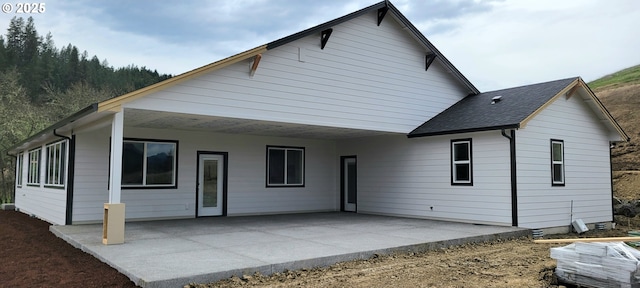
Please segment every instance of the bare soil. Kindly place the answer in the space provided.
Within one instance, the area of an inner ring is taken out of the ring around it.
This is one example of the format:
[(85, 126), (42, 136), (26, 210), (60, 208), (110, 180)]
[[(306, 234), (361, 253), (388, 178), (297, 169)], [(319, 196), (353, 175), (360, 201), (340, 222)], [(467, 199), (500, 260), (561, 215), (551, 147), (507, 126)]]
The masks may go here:
[(640, 171), (613, 171), (614, 194), (618, 199), (630, 201), (640, 199)]
[(0, 287), (137, 287), (128, 278), (116, 270), (58, 238), (48, 230), (50, 224), (19, 212), (0, 210)]
[(619, 143), (612, 151), (613, 171), (640, 171), (640, 84), (635, 84), (609, 88), (604, 88), (595, 91), (597, 96), (631, 139), (628, 143)]
[[(506, 287), (561, 287), (553, 272), (556, 266), (556, 261), (549, 257), (550, 248), (563, 246), (567, 244), (534, 244), (531, 238), (516, 239), (458, 246), (421, 253), (414, 253), (379, 256), (364, 260), (358, 260), (340, 263), (324, 268), (305, 270), (289, 271), (268, 276), (258, 275), (245, 275), (207, 284), (192, 284), (184, 287), (210, 288), (217, 287)], [(553, 238), (608, 237), (627, 236), (628, 227), (618, 225), (617, 229), (606, 231), (589, 231), (581, 235), (573, 234), (553, 235)], [(640, 219), (635, 218), (630, 221), (637, 228), (640, 224)], [(620, 218), (617, 222), (627, 224), (627, 219)]]

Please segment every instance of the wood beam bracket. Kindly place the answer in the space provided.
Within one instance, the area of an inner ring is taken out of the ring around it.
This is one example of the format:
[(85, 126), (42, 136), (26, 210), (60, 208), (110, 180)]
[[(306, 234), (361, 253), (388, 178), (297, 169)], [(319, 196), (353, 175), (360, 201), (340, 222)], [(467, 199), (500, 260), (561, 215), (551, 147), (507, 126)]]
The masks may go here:
[(436, 54), (432, 52), (428, 52), (426, 55), (425, 60), (425, 71), (428, 71), (429, 68), (435, 59), (437, 55)]
[(260, 55), (262, 54), (257, 54), (254, 58), (253, 62), (252, 62), (250, 70), (250, 76), (253, 77), (257, 69), (262, 56)]
[(582, 84), (577, 84), (569, 90), (566, 94), (566, 98), (567, 100), (571, 98), (571, 97), (578, 89), (581, 85)]
[(324, 49), (331, 35), (333, 30), (332, 28), (328, 28), (328, 29), (322, 31), (321, 34), (321, 49)]
[(389, 9), (388, 6), (384, 6), (386, 7), (379, 8), (377, 12), (378, 20), (377, 19), (377, 24), (379, 27), (384, 18), (386, 14)]

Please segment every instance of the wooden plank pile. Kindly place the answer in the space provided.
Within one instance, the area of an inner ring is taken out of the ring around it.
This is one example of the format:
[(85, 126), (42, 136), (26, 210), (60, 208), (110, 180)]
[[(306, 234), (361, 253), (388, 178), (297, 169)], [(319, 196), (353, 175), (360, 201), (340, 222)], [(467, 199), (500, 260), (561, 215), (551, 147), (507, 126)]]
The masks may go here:
[(551, 258), (557, 260), (556, 276), (562, 281), (566, 283), (587, 287), (626, 288), (640, 288), (640, 252), (622, 242), (588, 242), (586, 243), (578, 242), (563, 247), (551, 248)]

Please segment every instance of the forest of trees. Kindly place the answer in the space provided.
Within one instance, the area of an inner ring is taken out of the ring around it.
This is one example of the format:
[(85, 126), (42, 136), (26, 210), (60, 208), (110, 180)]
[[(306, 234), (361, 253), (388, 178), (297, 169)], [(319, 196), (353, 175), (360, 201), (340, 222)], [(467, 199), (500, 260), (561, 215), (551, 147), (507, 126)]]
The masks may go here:
[(50, 32), (43, 37), (37, 33), (33, 18), (24, 19), (20, 17), (14, 17), (10, 22), (5, 36), (0, 35), (0, 203), (13, 202), (14, 184), (15, 157), (7, 155), (7, 150), (20, 141), (84, 107), (103, 100), (127, 93), (169, 78), (172, 75), (161, 74), (143, 67), (132, 65), (120, 68), (110, 67), (106, 59), (101, 61), (97, 56), (90, 57), (86, 51), (80, 53), (78, 48), (70, 44), (57, 49)]

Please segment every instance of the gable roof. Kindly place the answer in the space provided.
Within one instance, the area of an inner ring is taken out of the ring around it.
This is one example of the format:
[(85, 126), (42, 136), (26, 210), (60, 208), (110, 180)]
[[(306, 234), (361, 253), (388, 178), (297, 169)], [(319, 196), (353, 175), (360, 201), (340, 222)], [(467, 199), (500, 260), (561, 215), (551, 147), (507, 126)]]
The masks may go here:
[(592, 102), (591, 107), (601, 118), (609, 128), (617, 132), (624, 141), (630, 140), (627, 135), (581, 78), (571, 78), (487, 92), (476, 95), (469, 95), (447, 109), (421, 125), (408, 134), (408, 137), (420, 137), (506, 129), (516, 129), (524, 127), (526, 123), (556, 99), (564, 94), (570, 97), (581, 88)]
[[(467, 89), (470, 94), (479, 94), (479, 90), (427, 39), (398, 9), (387, 0), (385, 0), (346, 15), (291, 35), (217, 61), (173, 77), (163, 81), (92, 105), (73, 115), (58, 122), (10, 148), (9, 152), (16, 153), (19, 148), (27, 146), (31, 142), (35, 142), (46, 137), (50, 133), (55, 133), (55, 129), (62, 128), (73, 122), (97, 114), (112, 113), (120, 111), (123, 104), (136, 100), (144, 96), (194, 78), (203, 74), (215, 71), (236, 63), (255, 57), (261, 57), (262, 53), (310, 35), (318, 34), (322, 31), (374, 11), (378, 12), (378, 22), (386, 15), (392, 17), (416, 39), (425, 49), (425, 53), (431, 52), (440, 63)], [(384, 25), (374, 22), (370, 25)]]
[[(435, 59), (441, 63), (449, 72), (467, 88), (470, 94), (477, 94), (481, 92), (439, 51), (390, 1), (385, 0), (346, 15), (293, 34), (271, 42), (212, 63), (149, 86), (99, 103), (99, 111), (118, 110), (120, 105), (129, 102), (156, 91), (195, 77), (204, 73), (212, 72), (227, 66), (256, 56), (267, 51), (311, 35), (318, 34), (323, 31), (350, 20), (374, 11), (378, 11), (378, 17), (384, 17), (389, 13), (395, 19), (426, 49), (435, 55)], [(378, 23), (372, 23), (373, 26)]]

